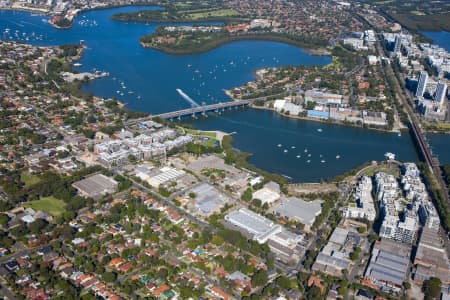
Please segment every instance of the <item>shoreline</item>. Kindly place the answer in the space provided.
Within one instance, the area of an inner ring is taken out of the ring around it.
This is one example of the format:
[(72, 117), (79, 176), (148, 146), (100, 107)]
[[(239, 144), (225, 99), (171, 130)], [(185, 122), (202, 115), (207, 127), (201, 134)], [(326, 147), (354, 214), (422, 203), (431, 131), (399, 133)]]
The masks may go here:
[(323, 119), (313, 118), (305, 116), (306, 117), (291, 115), (279, 112), (273, 108), (271, 108), (263, 106), (256, 106), (252, 104), (249, 106), (253, 109), (272, 111), (277, 114), (287, 118), (295, 119), (300, 120), (316, 122), (325, 124), (350, 127), (359, 128), (360, 128), (364, 130), (373, 130), (381, 132), (390, 133), (400, 133), (407, 130), (407, 128), (403, 128), (399, 130), (389, 130), (380, 128), (376, 128), (360, 126), (350, 123), (345, 123), (337, 120)]
[[(76, 14), (72, 20), (70, 25), (66, 26), (59, 26), (53, 23), (47, 22), (54, 28), (63, 30), (66, 29), (70, 29), (78, 16), (89, 11), (102, 10), (131, 6), (132, 7), (137, 6), (135, 7), (142, 6), (161, 6), (157, 4), (145, 3), (130, 3), (126, 4), (110, 5), (99, 7), (82, 9)], [(0, 7), (0, 11), (14, 11), (32, 13), (36, 13), (40, 15), (47, 16), (55, 15), (54, 12), (48, 10), (44, 11), (37, 8), (19, 7)]]
[(424, 129), (423, 131), (426, 133), (433, 134), (448, 135), (450, 135), (450, 130), (446, 131), (442, 132), (444, 131), (430, 130)]
[(48, 16), (52, 12), (48, 11), (43, 11), (38, 9), (32, 8), (24, 8), (26, 7), (20, 8), (4, 7), (0, 7), (0, 11), (14, 11), (21, 12), (36, 13), (36, 14)]
[(332, 54), (324, 47), (314, 47), (314, 45), (310, 45), (299, 42), (282, 36), (278, 36), (275, 34), (242, 34), (244, 35), (228, 36), (228, 37), (216, 40), (215, 42), (202, 48), (179, 49), (175, 49), (166, 47), (160, 47), (151, 45), (142, 41), (143, 35), (138, 43), (144, 48), (153, 49), (161, 52), (166, 54), (175, 55), (188, 55), (204, 53), (208, 52), (230, 43), (242, 41), (260, 41), (275, 42), (282, 43), (294, 46), (298, 48), (308, 54), (315, 56), (329, 56)]
[[(312, 121), (326, 123), (328, 123), (322, 120), (321, 120), (304, 117), (305, 118), (301, 117), (281, 114), (282, 116), (294, 118), (301, 119), (308, 121)], [(351, 126), (351, 124), (342, 124), (334, 123), (330, 123), (328, 124), (338, 125), (342, 126), (343, 125)], [(253, 166), (258, 169), (259, 169), (257, 166), (251, 163), (247, 160), (247, 163), (252, 166)], [(258, 107), (258, 110), (259, 109), (263, 109), (270, 110), (269, 108), (262, 107)], [(374, 130), (374, 128), (366, 128), (360, 127), (364, 129), (370, 129)], [(94, 10), (101, 9), (109, 9), (107, 8), (97, 8)], [(276, 173), (274, 173), (272, 174), (277, 174), (281, 176), (283, 175)], [(257, 108), (257, 107), (254, 107), (252, 105), (252, 108)], [(355, 127), (359, 127), (361, 126), (352, 126)], [(381, 131), (385, 131), (386, 133), (386, 129)], [(327, 179), (327, 180), (332, 178), (331, 177)], [(267, 172), (269, 171), (261, 170)], [(377, 130), (376, 128), (375, 130)], [(300, 180), (299, 182), (301, 182)], [(306, 52), (306, 49), (305, 50)]]

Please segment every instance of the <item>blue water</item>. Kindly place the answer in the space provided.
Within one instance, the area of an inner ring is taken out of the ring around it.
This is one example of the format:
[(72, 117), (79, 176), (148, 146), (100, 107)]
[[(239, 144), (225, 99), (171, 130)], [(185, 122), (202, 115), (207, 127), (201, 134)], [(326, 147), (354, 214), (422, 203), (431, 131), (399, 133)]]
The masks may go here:
[[(128, 24), (111, 20), (109, 16), (116, 12), (133, 11), (143, 9), (142, 7), (124, 7), (119, 8), (86, 12), (77, 18), (73, 27), (67, 30), (56, 30), (44, 23), (41, 16), (32, 16), (28, 13), (4, 11), (0, 13), (0, 20), (5, 20), (12, 33), (19, 29), (19, 37), (23, 31), (29, 36), (33, 32), (37, 35), (43, 34), (44, 41), (30, 41), (38, 45), (54, 45), (76, 43), (83, 39), (88, 48), (79, 62), (83, 65), (79, 71), (90, 71), (94, 68), (111, 73), (109, 77), (94, 81), (84, 86), (83, 90), (105, 97), (115, 97), (128, 104), (128, 108), (141, 111), (160, 113), (190, 107), (189, 103), (176, 92), (177, 87), (181, 89), (199, 104), (229, 101), (223, 90), (238, 86), (254, 78), (253, 71), (261, 67), (293, 64), (322, 65), (332, 62), (329, 57), (319, 56), (311, 56), (301, 49), (282, 43), (259, 41), (245, 41), (232, 43), (206, 53), (194, 55), (168, 55), (158, 51), (141, 47), (138, 40), (142, 35), (150, 33), (159, 25), (135, 23)], [(99, 26), (82, 26), (80, 22), (91, 25), (95, 21)]]
[[(155, 50), (142, 48), (139, 43), (139, 37), (154, 30), (155, 24), (126, 23), (111, 21), (109, 16), (116, 12), (135, 11), (143, 7), (123, 7), (112, 9), (86, 12), (78, 17), (73, 27), (67, 30), (56, 30), (46, 23), (46, 17), (22, 12), (0, 11), (0, 34), (8, 27), (13, 36), (17, 29), (18, 35), (11, 38), (39, 45), (54, 45), (74, 43), (84, 40), (87, 48), (81, 61), (80, 71), (100, 70), (110, 72), (110, 77), (94, 81), (84, 86), (84, 90), (100, 96), (109, 97), (114, 96), (127, 103), (130, 109), (158, 113), (189, 107), (190, 103), (175, 91), (178, 87), (199, 104), (229, 101), (223, 91), (254, 79), (254, 70), (266, 66), (289, 65), (324, 65), (331, 61), (330, 57), (312, 56), (299, 48), (281, 43), (262, 41), (244, 41), (231, 43), (205, 53), (193, 55), (168, 55)], [(191, 122), (199, 128), (211, 130), (217, 129), (229, 132), (237, 132), (234, 136), (235, 148), (255, 154), (249, 160), (260, 168), (290, 176), (295, 181), (315, 181), (335, 176), (351, 168), (371, 160), (381, 160), (386, 151), (395, 152), (400, 160), (416, 160), (417, 156), (409, 135), (405, 134), (401, 137), (393, 134), (284, 118), (272, 112), (256, 110), (245, 110), (226, 113), (218, 117), (210, 117)], [(10, 39), (4, 33), (2, 39)], [(28, 42), (22, 37), (29, 37)]]
[(421, 32), (421, 33), (430, 38), (433, 39), (433, 44), (436, 44), (442, 47), (448, 51), (450, 52), (450, 32), (440, 31), (442, 32)]
[(287, 118), (271, 111), (251, 110), (246, 109), (233, 112), (226, 112), (219, 116), (203, 118), (189, 122), (197, 127), (204, 130), (213, 128), (227, 132), (237, 132), (233, 135), (234, 147), (242, 151), (249, 151), (255, 154), (250, 158), (250, 162), (267, 170), (292, 177), (294, 181), (317, 181), (336, 176), (367, 161), (376, 160), (383, 160), (385, 152), (395, 152), (400, 160), (416, 160), (417, 158), (410, 136), (406, 134), (401, 136), (358, 128), (338, 126), (330, 124)]

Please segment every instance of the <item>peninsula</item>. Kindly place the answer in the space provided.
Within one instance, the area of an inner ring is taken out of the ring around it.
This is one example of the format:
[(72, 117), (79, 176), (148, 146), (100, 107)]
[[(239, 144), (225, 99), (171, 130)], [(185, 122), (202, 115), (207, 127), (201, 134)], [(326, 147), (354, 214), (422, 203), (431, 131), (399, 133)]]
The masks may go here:
[[(178, 26), (158, 27), (154, 33), (141, 37), (140, 42), (143, 47), (153, 48), (171, 54), (190, 54), (206, 52), (225, 44), (231, 42), (243, 40), (267, 40), (281, 42), (304, 48), (313, 48), (318, 53), (328, 53), (323, 49), (327, 45), (326, 41), (318, 39), (306, 39), (303, 37), (285, 33), (278, 33), (269, 31), (262, 29), (250, 29), (252, 25), (248, 24), (240, 24), (242, 25), (220, 27), (222, 26)], [(317, 51), (319, 47), (323, 47), (321, 51)]]

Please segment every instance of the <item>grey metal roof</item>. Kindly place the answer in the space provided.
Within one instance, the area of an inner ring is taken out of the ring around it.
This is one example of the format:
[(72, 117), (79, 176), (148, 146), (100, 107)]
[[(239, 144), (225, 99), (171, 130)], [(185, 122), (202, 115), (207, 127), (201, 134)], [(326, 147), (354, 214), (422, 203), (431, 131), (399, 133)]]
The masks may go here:
[(405, 275), (404, 273), (403, 276), (394, 273), (388, 272), (384, 269), (380, 268), (375, 268), (371, 270), (370, 275), (372, 277), (376, 279), (394, 283), (398, 285), (402, 285)]
[(282, 201), (280, 205), (276, 209), (276, 213), (283, 216), (290, 218), (298, 218), (304, 225), (312, 226), (316, 216), (321, 213), (321, 205), (322, 201), (317, 200), (308, 202), (298, 198), (292, 197)]

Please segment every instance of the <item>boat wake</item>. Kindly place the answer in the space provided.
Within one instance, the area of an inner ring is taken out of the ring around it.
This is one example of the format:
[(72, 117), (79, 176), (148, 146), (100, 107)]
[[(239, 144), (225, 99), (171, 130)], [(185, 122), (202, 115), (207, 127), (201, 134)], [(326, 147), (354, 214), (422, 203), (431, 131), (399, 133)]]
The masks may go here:
[(190, 103), (192, 107), (198, 107), (201, 106), (190, 97), (180, 89), (178, 87), (176, 90), (180, 95), (183, 98)]

